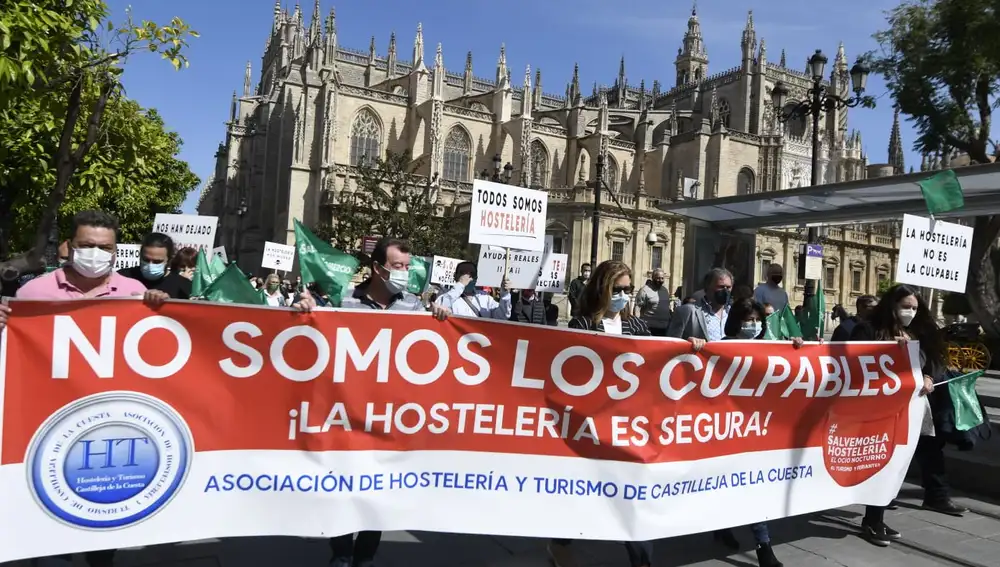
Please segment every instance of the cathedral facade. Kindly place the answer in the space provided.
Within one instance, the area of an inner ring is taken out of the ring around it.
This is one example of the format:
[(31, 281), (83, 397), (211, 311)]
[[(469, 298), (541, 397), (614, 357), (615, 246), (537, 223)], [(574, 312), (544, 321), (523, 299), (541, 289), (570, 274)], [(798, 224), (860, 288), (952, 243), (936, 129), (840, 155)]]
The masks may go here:
[[(465, 55), (463, 72), (448, 71), (442, 46), (425, 47), (421, 25), (415, 30), (410, 61), (401, 60), (396, 35), (391, 35), (385, 55), (379, 54), (374, 37), (367, 52), (338, 45), (335, 12), (323, 17), (317, 0), (308, 24), (298, 6), (292, 14), (277, 5), (260, 71), (255, 78), (248, 62), (242, 97), (234, 93), (225, 142), (219, 145), (215, 173), (202, 196), (198, 212), (219, 216), (221, 241), (246, 270), (257, 270), (264, 241), (293, 242), (293, 218), (310, 225), (328, 222), (340, 194), (355, 191), (354, 167), (362, 160), (390, 152), (410, 151), (418, 174), (434, 185), (442, 214), (467, 206), (474, 177), (491, 177), (499, 164), (506, 164), (511, 183), (549, 192), (548, 230), (558, 251), (570, 255), (570, 278), (590, 256), (591, 226), (597, 158), (606, 163), (603, 179), (613, 198), (605, 198), (601, 218), (598, 259), (621, 259), (632, 266), (640, 283), (655, 268), (665, 269), (670, 288), (681, 285), (686, 219), (658, 210), (659, 203), (776, 191), (810, 185), (812, 124), (810, 119), (779, 120), (771, 104), (771, 87), (780, 80), (789, 90), (789, 106), (804, 98), (813, 81), (807, 72), (787, 67), (784, 52), (777, 63), (770, 63), (764, 39), (757, 39), (751, 12), (740, 38), (742, 59), (732, 68), (712, 73), (697, 13), (693, 10), (675, 60), (675, 78), (667, 84), (628, 81), (624, 59), (612, 84), (583, 90), (576, 67), (561, 96), (544, 92), (542, 70), (526, 67), (517, 86), (503, 46), (499, 47), (493, 78), (474, 76), (472, 52)], [(894, 275), (898, 237), (894, 226), (859, 226), (832, 228), (826, 235), (827, 262), (824, 283), (828, 303), (854, 304), (853, 297), (874, 292), (880, 282)], [(859, 132), (849, 130), (847, 109), (835, 109), (821, 116), (820, 180), (827, 183), (885, 174), (902, 167), (901, 148), (898, 164), (868, 167)], [(793, 275), (804, 230), (771, 229), (758, 232), (755, 265), (737, 278), (750, 286), (762, 280), (768, 263), (780, 263)], [(847, 59), (842, 44), (838, 49), (825, 87), (846, 98), (851, 93)], [(785, 284), (794, 303), (802, 302), (802, 282), (790, 276)]]

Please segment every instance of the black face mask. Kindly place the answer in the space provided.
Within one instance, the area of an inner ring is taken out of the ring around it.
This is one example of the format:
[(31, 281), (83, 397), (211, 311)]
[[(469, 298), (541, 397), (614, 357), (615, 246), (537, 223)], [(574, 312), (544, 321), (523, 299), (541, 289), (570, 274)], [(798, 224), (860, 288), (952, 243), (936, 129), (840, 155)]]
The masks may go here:
[(662, 287), (663, 283), (662, 281), (658, 281), (654, 280), (652, 281), (651, 282), (651, 287), (654, 289), (658, 289)]
[(773, 275), (772, 277), (771, 275), (771, 280), (775, 285), (779, 285), (783, 280), (783, 276), (781, 275)]
[(724, 288), (720, 288), (714, 292), (713, 297), (713, 303), (717, 305), (724, 305), (728, 304), (731, 295), (731, 291)]

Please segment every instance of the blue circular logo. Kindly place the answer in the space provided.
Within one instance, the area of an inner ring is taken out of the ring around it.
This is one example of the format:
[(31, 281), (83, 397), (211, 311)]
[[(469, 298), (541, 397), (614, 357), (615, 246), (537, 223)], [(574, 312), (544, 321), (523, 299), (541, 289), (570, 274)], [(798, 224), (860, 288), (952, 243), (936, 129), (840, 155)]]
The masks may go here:
[(29, 444), (27, 456), (29, 487), (41, 508), (57, 520), (76, 527), (98, 530), (123, 528), (146, 520), (164, 507), (177, 493), (186, 479), (194, 449), (192, 435), (179, 413), (160, 400), (144, 394), (123, 391), (102, 393), (79, 399), (58, 410), (43, 423)]

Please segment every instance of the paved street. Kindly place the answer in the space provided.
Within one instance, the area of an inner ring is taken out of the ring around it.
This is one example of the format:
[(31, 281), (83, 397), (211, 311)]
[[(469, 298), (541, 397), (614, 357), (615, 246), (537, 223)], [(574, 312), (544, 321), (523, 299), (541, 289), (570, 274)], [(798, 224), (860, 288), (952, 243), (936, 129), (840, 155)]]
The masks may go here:
[[(855, 527), (860, 521), (862, 507), (853, 507), (805, 517), (787, 519), (771, 525), (778, 558), (789, 567), (932, 567), (939, 566), (994, 567), (1000, 563), (1000, 506), (962, 497), (957, 500), (975, 510), (962, 519), (919, 510), (920, 490), (908, 485), (902, 493), (903, 507), (887, 515), (888, 523), (903, 533), (904, 539), (888, 548), (876, 548), (857, 537)], [(548, 567), (542, 541), (523, 538), (449, 535), (417, 532), (388, 533), (380, 554), (380, 567)], [(326, 542), (288, 538), (257, 538), (253, 539), (197, 542), (120, 552), (117, 565), (123, 567), (325, 567), (329, 558)], [(747, 551), (727, 556), (708, 534), (661, 541), (657, 546), (657, 567), (677, 567), (756, 566), (748, 528), (736, 530)], [(575, 546), (585, 567), (626, 567), (625, 551), (615, 543), (585, 543)], [(65, 561), (43, 560), (38, 567), (65, 567)], [(4, 567), (26, 567), (25, 562)]]

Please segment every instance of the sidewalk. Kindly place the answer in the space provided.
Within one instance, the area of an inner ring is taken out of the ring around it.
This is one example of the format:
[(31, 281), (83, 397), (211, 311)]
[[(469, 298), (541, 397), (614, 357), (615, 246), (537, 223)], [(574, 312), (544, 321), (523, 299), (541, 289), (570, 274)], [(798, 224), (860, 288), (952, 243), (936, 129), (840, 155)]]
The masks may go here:
[[(887, 512), (887, 523), (903, 533), (903, 539), (888, 548), (876, 548), (855, 535), (864, 507), (851, 507), (805, 517), (790, 518), (772, 523), (771, 530), (778, 558), (789, 567), (994, 567), (1000, 563), (1000, 505), (964, 498), (955, 499), (974, 511), (959, 519), (919, 509), (920, 490), (908, 485), (900, 496), (904, 505), (899, 510)], [(330, 558), (326, 542), (291, 538), (250, 538), (238, 540), (214, 540), (120, 551), (117, 561), (118, 567), (326, 567)], [(407, 532), (387, 532), (379, 556), (379, 567), (550, 567), (544, 552), (544, 541), (537, 539)], [(756, 565), (749, 529), (735, 530), (747, 551), (729, 555), (706, 534), (658, 541), (656, 567), (751, 567)], [(628, 562), (621, 545), (603, 542), (580, 542), (574, 546), (583, 567), (626, 567)], [(65, 561), (42, 560), (38, 567), (66, 567)], [(25, 561), (3, 567), (27, 567)]]

